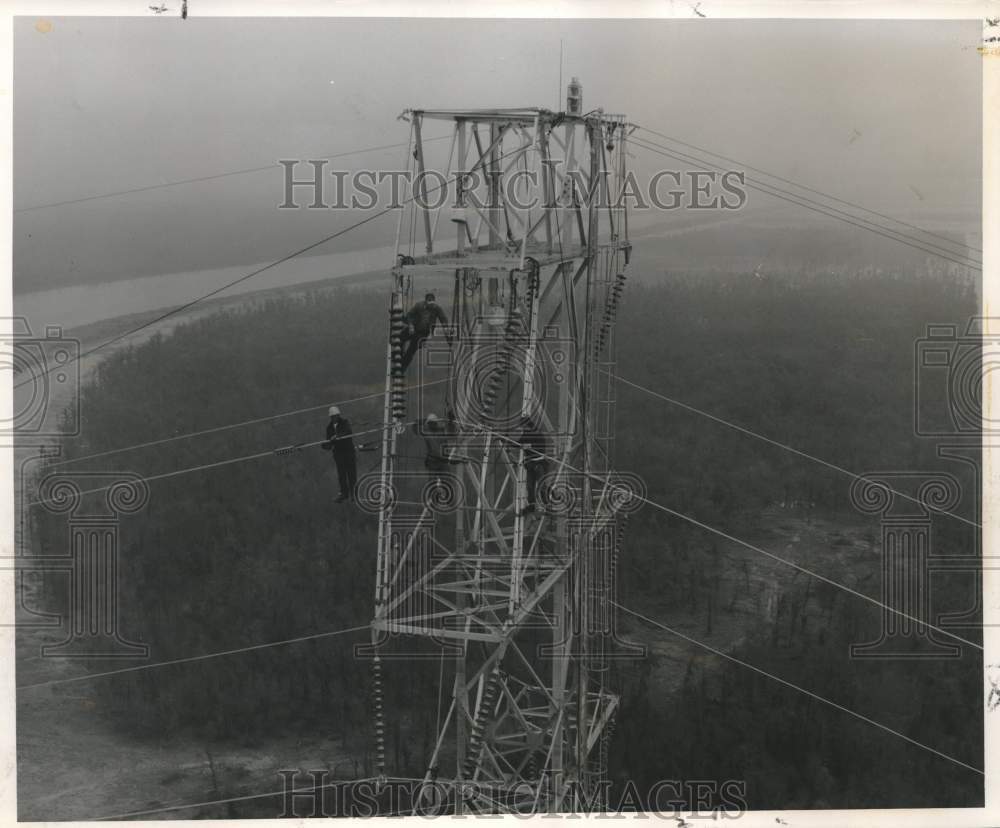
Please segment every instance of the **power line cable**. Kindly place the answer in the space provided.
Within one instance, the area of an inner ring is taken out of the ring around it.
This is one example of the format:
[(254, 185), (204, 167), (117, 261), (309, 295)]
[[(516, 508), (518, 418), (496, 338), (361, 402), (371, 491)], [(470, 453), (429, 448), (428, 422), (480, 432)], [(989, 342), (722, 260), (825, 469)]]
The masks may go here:
[[(805, 196), (787, 191), (766, 182), (762, 182), (744, 175), (744, 182), (750, 182), (750, 187), (761, 192), (869, 231), (962, 266), (975, 270), (981, 270), (981, 262), (969, 256), (963, 256), (968, 261), (961, 261), (953, 257), (963, 255), (939, 246), (931, 242), (916, 238), (831, 206), (813, 200)], [(725, 171), (723, 167), (700, 158), (645, 140), (633, 138), (632, 142), (641, 148), (656, 152), (673, 159)]]
[(697, 145), (689, 143), (641, 125), (635, 125), (639, 129), (669, 141), (689, 147), (698, 151), (721, 159), (793, 186), (803, 189), (831, 200), (860, 210), (936, 238), (942, 239), (952, 245), (982, 253), (982, 249), (962, 243), (948, 237), (928, 230), (894, 217), (871, 209), (857, 203), (842, 199), (814, 188), (761, 169)]
[[(751, 550), (864, 600), (886, 611), (982, 651), (982, 646), (957, 634), (884, 603), (879, 600), (788, 559), (784, 558), (679, 511), (675, 510), (634, 491), (628, 491), (628, 496), (651, 506), (660, 511), (678, 518), (729, 541)], [(464, 424), (493, 434), (502, 440), (518, 446), (524, 447), (564, 468), (604, 484), (608, 484), (610, 479), (592, 472), (586, 472), (569, 464), (562, 458), (542, 452), (537, 449), (500, 432), (480, 424)]]
[[(87, 202), (182, 185), (202, 182), (276, 169), (276, 164), (243, 169), (144, 186), (89, 196), (20, 208), (12, 211), (16, 214)], [(407, 146), (407, 142), (398, 143), (347, 151), (324, 156), (315, 160), (328, 160)], [(434, 138), (424, 139), (428, 142), (442, 140), (451, 136), (439, 136)]]
[(367, 624), (338, 630), (313, 634), (272, 642), (199, 655), (146, 664), (136, 665), (98, 673), (89, 673), (73, 677), (54, 679), (30, 684), (18, 685), (15, 689), (20, 691), (97, 679), (121, 674), (138, 672), (157, 668), (206, 660), (313, 640), (337, 636), (371, 629)]
[[(102, 349), (135, 334), (235, 286), (320, 246), (389, 213), (403, 208), (417, 199), (417, 195), (411, 195), (399, 204), (390, 206), (323, 238), (318, 241), (299, 249), (216, 288), (135, 327), (113, 337), (74, 357), (67, 363), (50, 367), (42, 371), (41, 378), (56, 370), (63, 370)], [(38, 376), (33, 373), (30, 377), (14, 385), (14, 390), (37, 380)], [(424, 197), (447, 186), (446, 182), (424, 190)], [(512, 153), (504, 153), (498, 157), (501, 159)], [(460, 176), (456, 172), (456, 179)]]
[(286, 796), (309, 795), (328, 788), (376, 781), (378, 777), (368, 777), (360, 779), (341, 780), (305, 788), (278, 791), (233, 797), (193, 803), (185, 803), (150, 809), (92, 818), (95, 821), (119, 820), (165, 813), (192, 808), (199, 808), (280, 796)]
[[(750, 188), (779, 199), (868, 231), (880, 236), (977, 272), (982, 272), (979, 263), (972, 263), (954, 258), (958, 253), (922, 246), (933, 243), (920, 241), (919, 245), (910, 237), (857, 216), (853, 216), (829, 205), (822, 205), (804, 196), (789, 192), (745, 176), (745, 180)], [(630, 144), (672, 159), (724, 171), (724, 168), (711, 162), (676, 151), (671, 152), (660, 145), (638, 139), (632, 136)]]
[(806, 695), (807, 696), (848, 714), (885, 732), (900, 738), (911, 744), (973, 772), (984, 775), (984, 771), (912, 738), (871, 718), (815, 693), (805, 688), (774, 675), (750, 663), (709, 645), (610, 599), (610, 603), (619, 609), (651, 625), (698, 646), (712, 653), (764, 676)]
[[(948, 630), (919, 619), (841, 583), (709, 525), (632, 491), (630, 495), (659, 510), (682, 519), (737, 544), (759, 553), (865, 600), (881, 608), (980, 650), (984, 648)], [(217, 462), (142, 478), (143, 483), (218, 467), (230, 464), (275, 455), (275, 450), (223, 460)], [(561, 458), (539, 452), (543, 456), (577, 473), (586, 474), (581, 470), (563, 462)], [(524, 443), (492, 429), (486, 429), (507, 442), (520, 447), (527, 447)], [(393, 425), (356, 433), (355, 437), (381, 431)], [(111, 486), (85, 491), (81, 495), (105, 491)], [(589, 477), (600, 482), (606, 482), (602, 476), (589, 472)], [(299, 449), (318, 445), (326, 440), (293, 447)], [(32, 506), (48, 501), (32, 501)]]
[[(684, 634), (612, 600), (614, 606), (644, 621), (756, 672), (857, 718), (876, 727), (961, 766), (978, 773), (983, 771), (930, 747), (878, 722), (804, 688), (773, 675), (762, 669)], [(112, 671), (18, 686), (17, 689), (29, 689), (81, 681), (114, 675), (203, 660), (321, 638), (368, 630), (368, 624), (353, 627), (325, 633), (320, 633), (247, 647), (144, 665), (137, 665)], [(120, 817), (192, 807), (278, 795), (285, 792), (278, 792), (278, 794), (263, 794), (187, 805), (171, 806), (166, 808), (123, 815)], [(667, 509), (640, 495), (638, 498), (656, 507)], [(504, 435), (497, 433), (504, 440), (519, 445), (523, 444)], [(976, 648), (974, 643), (966, 641), (956, 636), (952, 636)], [(875, 601), (861, 593), (854, 593), (870, 601)], [(730, 536), (725, 536), (744, 545), (749, 545)], [(827, 581), (830, 580), (813, 573), (808, 573)], [(831, 583), (854, 592), (848, 588), (831, 581)], [(600, 479), (599, 475), (592, 474), (589, 476)], [(566, 464), (571, 470), (580, 471)], [(755, 547), (749, 546), (758, 551), (763, 551)], [(551, 459), (558, 459), (544, 454)], [(770, 557), (777, 557), (765, 552)], [(117, 817), (103, 817), (108, 819)]]
[[(258, 424), (327, 408), (331, 405), (346, 405), (376, 398), (384, 397), (384, 390), (378, 392), (350, 399), (288, 411), (262, 417), (219, 426), (108, 450), (78, 457), (69, 458), (49, 464), (52, 468), (126, 452), (225, 431), (250, 425)], [(446, 378), (418, 384), (412, 388), (424, 388), (449, 381)]]
[[(659, 399), (699, 415), (751, 437), (762, 441), (846, 475), (856, 480), (864, 480), (866, 476), (857, 474), (845, 468), (770, 438), (693, 406), (662, 394), (619, 375), (614, 375), (607, 372), (611, 378)], [(877, 485), (894, 494), (918, 504), (925, 505), (920, 499), (891, 488), (885, 484), (879, 482)], [(947, 515), (976, 528), (983, 529), (981, 524), (950, 511), (942, 510), (938, 514)]]
[[(391, 207), (383, 210), (325, 237), (318, 241), (299, 249), (233, 280), (211, 291), (163, 313), (150, 320), (113, 337), (81, 353), (72, 359), (71, 363), (78, 363), (90, 355), (171, 317), (258, 275), (282, 264), (387, 214), (397, 208)], [(65, 370), (67, 364), (53, 366), (44, 370), (40, 376), (46, 376), (58, 368)], [(35, 381), (38, 375), (34, 375), (14, 386), (14, 389)]]
[[(135, 482), (152, 482), (197, 472), (209, 470), (241, 462), (259, 459), (266, 457), (287, 455), (295, 451), (318, 446), (329, 441), (324, 439), (311, 442), (291, 445), (243, 456), (233, 457), (196, 466), (138, 478)], [(78, 493), (80, 497), (85, 495), (103, 492), (122, 484), (114, 483), (106, 486), (86, 490)], [(387, 428), (395, 428), (394, 424), (352, 433), (351, 438), (383, 431)], [(29, 501), (27, 506), (35, 506), (61, 502), (61, 498), (49, 498)]]

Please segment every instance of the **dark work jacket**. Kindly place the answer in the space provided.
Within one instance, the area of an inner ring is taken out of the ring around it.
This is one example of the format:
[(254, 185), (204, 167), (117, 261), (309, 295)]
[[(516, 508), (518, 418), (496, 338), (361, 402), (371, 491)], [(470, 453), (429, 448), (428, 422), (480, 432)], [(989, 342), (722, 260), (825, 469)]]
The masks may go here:
[(442, 325), (447, 325), (447, 318), (439, 305), (425, 301), (420, 301), (413, 306), (406, 316), (407, 321), (411, 324), (416, 332), (422, 334), (431, 334), (439, 321)]
[(354, 456), (355, 450), (350, 422), (344, 417), (331, 418), (326, 427), (326, 439), (331, 442), (334, 455), (340, 457)]
[(429, 427), (425, 425), (413, 424), (413, 431), (424, 438), (426, 452), (425, 457), (425, 468), (434, 473), (443, 473), (448, 472), (455, 461), (450, 458), (449, 439), (454, 437), (454, 429), (444, 424), (440, 424), (436, 427)]

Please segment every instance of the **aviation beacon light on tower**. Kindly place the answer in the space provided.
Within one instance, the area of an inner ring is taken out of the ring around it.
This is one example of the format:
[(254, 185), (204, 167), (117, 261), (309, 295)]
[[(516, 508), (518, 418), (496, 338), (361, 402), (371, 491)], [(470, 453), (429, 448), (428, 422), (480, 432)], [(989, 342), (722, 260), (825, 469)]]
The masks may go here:
[[(372, 644), (376, 774), (386, 775), (385, 738), (390, 711), (383, 700), (383, 675), (398, 671), (392, 681), (407, 682), (406, 659), (430, 659), (442, 678), (438, 723), (415, 807), (432, 791), (449, 790), (449, 809), (573, 810), (602, 796), (611, 730), (619, 698), (613, 690), (613, 660), (623, 655), (613, 633), (616, 568), (627, 513), (638, 504), (633, 480), (614, 472), (614, 324), (631, 252), (626, 208), (615, 200), (626, 180), (626, 142), (632, 127), (623, 116), (582, 110), (582, 87), (574, 77), (564, 113), (538, 108), (457, 111), (411, 110), (403, 114), (411, 123), (412, 186), (400, 214), (392, 279), (381, 470), (359, 484), (359, 501), (380, 515)], [(409, 307), (433, 292), (449, 323), (428, 339), (404, 372), (402, 355)], [(434, 177), (425, 161), (424, 125), (439, 120), (451, 125), (447, 174)]]

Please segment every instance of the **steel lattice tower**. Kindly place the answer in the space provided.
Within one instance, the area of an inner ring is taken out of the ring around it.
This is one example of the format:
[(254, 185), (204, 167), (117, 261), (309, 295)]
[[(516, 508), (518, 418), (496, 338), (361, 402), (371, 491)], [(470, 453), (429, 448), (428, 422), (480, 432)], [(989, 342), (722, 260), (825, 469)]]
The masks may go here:
[[(600, 800), (611, 728), (619, 699), (610, 686), (615, 572), (631, 490), (614, 471), (614, 320), (631, 252), (626, 208), (615, 201), (625, 182), (629, 125), (623, 116), (582, 112), (578, 88), (571, 84), (566, 113), (537, 108), (458, 111), (411, 110), (412, 200), (401, 209), (391, 293), (381, 470), (360, 482), (359, 497), (379, 514), (375, 609), (372, 625), (377, 774), (385, 775), (385, 727), (393, 712), (384, 708), (382, 681), (406, 681), (406, 657), (441, 659), (442, 690), (438, 730), (424, 780), (462, 792), (456, 799), (517, 810), (570, 810)], [(405, 373), (402, 366), (404, 314), (427, 291), (435, 292), (450, 324), (428, 339)], [(424, 125), (442, 121), (451, 126), (448, 174), (432, 176), (425, 161)], [(535, 511), (528, 510), (528, 487), (539, 451), (546, 458)], [(424, 456), (436, 444), (447, 459), (446, 469), (425, 469)], [(527, 432), (543, 435), (546, 447), (531, 454)], [(439, 418), (435, 432), (425, 422), (431, 412)]]

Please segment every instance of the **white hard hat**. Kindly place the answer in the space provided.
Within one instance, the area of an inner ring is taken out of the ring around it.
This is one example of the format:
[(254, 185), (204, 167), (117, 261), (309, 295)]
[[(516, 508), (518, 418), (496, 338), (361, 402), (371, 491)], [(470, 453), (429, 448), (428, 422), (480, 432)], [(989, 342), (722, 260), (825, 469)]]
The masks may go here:
[(439, 420), (438, 416), (434, 413), (429, 413), (426, 418), (426, 422), (430, 423), (431, 422), (436, 422)]
[(330, 417), (340, 415), (340, 408), (335, 405), (329, 407), (328, 413)]

